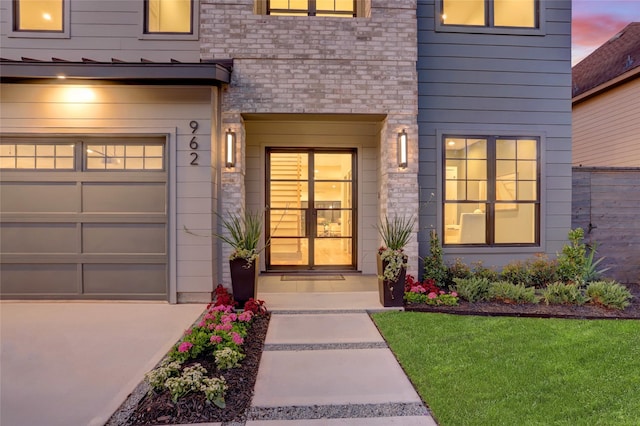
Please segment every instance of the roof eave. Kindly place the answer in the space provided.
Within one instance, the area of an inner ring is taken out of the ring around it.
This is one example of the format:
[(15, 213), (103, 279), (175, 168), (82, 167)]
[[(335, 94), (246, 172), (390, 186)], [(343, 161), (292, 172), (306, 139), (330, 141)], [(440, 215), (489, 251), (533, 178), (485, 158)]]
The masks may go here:
[(204, 83), (213, 84), (229, 84), (231, 72), (229, 68), (217, 63), (98, 63), (76, 62), (42, 62), (2, 61), (1, 66), (1, 78), (3, 82), (22, 80), (33, 80), (58, 78), (121, 81), (142, 81), (150, 83), (168, 81), (176, 82), (180, 84), (200, 84)]
[(628, 81), (638, 77), (640, 74), (640, 66), (632, 69), (622, 74), (617, 77), (610, 80), (578, 95), (572, 98), (572, 104), (574, 105), (584, 101), (600, 94), (604, 92), (612, 89)]

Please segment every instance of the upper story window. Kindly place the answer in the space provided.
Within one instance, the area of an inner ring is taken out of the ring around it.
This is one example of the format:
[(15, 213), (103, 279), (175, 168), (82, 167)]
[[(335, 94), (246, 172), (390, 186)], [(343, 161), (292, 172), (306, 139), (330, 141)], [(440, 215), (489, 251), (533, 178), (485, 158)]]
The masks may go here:
[(441, 26), (469, 26), (491, 28), (519, 28), (534, 29), (539, 27), (538, 0), (441, 0)]
[(272, 15), (301, 16), (317, 16), (340, 17), (356, 17), (356, 6), (357, 0), (269, 0), (267, 6), (267, 14)]
[(65, 7), (63, 0), (13, 0), (13, 31), (46, 32), (62, 33), (64, 30), (64, 16)]
[(145, 17), (144, 34), (193, 34), (193, 4), (192, 0), (145, 0)]

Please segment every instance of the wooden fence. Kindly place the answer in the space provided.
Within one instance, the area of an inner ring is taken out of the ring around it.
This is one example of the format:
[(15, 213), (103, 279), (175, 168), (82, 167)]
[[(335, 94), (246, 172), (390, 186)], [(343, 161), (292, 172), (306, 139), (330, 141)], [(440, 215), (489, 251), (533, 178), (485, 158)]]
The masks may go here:
[(596, 258), (605, 257), (598, 268), (611, 267), (603, 276), (625, 283), (640, 283), (640, 168), (580, 167), (574, 167), (572, 177), (573, 181), (572, 196), (572, 228), (582, 227), (585, 232), (585, 242), (590, 243), (595, 242), (597, 247)]

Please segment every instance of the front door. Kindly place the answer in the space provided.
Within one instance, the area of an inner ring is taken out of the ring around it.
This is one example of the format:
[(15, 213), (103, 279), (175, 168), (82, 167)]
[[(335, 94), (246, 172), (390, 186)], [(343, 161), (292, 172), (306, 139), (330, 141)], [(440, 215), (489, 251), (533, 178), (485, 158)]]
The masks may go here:
[(355, 196), (356, 156), (353, 150), (293, 149), (272, 148), (267, 150), (266, 197), (269, 212), (267, 216), (266, 237), (270, 243), (266, 252), (267, 270), (347, 270), (356, 268), (356, 207)]

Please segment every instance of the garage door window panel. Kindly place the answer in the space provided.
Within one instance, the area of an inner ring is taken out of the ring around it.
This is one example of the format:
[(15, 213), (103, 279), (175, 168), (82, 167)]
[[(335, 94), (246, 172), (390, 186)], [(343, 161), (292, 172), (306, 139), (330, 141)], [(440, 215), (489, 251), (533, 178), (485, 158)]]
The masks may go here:
[(0, 145), (0, 169), (7, 169), (38, 170), (73, 170), (75, 163), (75, 144), (52, 144), (48, 143), (36, 144), (5, 144)]
[(109, 145), (100, 145), (88, 144), (86, 150), (86, 170), (134, 170), (138, 171), (143, 170), (164, 170), (164, 150), (162, 145), (117, 145), (113, 144)]

